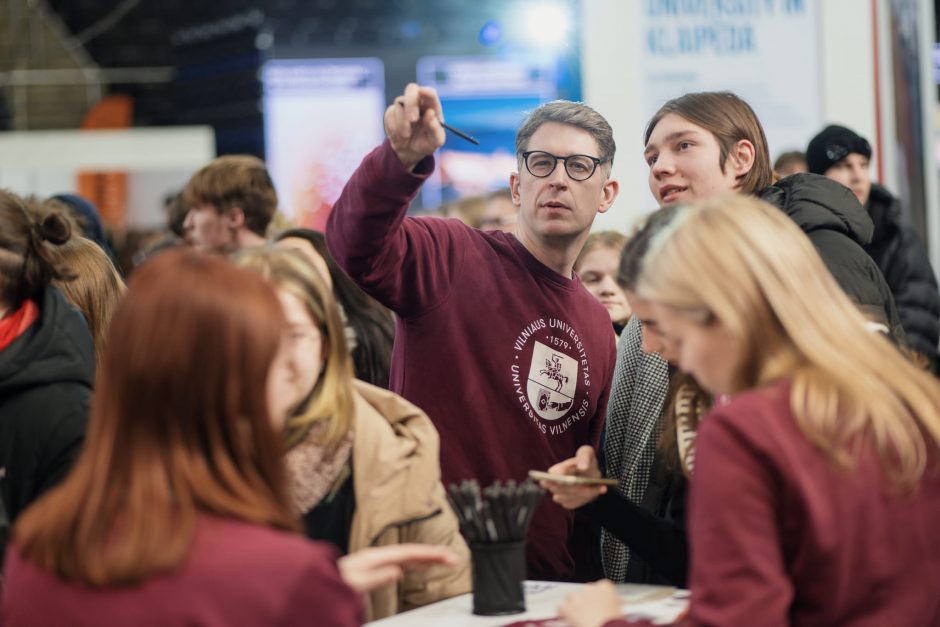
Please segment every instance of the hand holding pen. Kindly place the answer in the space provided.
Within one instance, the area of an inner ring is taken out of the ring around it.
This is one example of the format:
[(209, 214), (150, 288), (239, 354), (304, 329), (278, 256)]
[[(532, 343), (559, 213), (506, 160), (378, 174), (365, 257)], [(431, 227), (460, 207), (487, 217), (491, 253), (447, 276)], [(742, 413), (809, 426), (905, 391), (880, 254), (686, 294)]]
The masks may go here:
[(410, 172), (423, 159), (441, 147), (446, 139), (445, 128), (459, 136), (474, 143), (479, 143), (473, 138), (443, 122), (443, 113), (438, 95), (433, 88), (420, 86), (411, 82), (402, 94), (386, 109), (384, 120), (385, 130), (393, 149), (400, 161)]

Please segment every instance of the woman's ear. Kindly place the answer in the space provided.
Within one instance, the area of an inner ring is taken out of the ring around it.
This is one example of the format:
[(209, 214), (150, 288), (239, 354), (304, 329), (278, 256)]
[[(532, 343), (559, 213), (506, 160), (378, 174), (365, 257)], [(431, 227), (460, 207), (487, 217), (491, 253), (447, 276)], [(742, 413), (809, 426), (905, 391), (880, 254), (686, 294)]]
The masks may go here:
[(750, 172), (754, 165), (756, 157), (756, 153), (755, 148), (752, 142), (746, 139), (742, 139), (735, 143), (729, 154), (729, 162), (735, 176), (737, 178), (743, 177)]

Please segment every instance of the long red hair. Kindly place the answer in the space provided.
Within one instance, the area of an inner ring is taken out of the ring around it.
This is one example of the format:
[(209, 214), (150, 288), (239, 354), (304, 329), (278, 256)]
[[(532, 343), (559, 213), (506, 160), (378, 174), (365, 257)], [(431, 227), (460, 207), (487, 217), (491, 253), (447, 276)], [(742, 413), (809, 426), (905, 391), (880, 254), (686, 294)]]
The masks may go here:
[(190, 549), (198, 514), (205, 513), (296, 531), (299, 523), (290, 511), (282, 463), (282, 439), (268, 418), (267, 379), (285, 323), (276, 296), (260, 277), (217, 258), (189, 251), (170, 251), (162, 254), (134, 272), (125, 297), (114, 315), (97, 387), (85, 447), (69, 477), (21, 516), (14, 529), (14, 542), (23, 558), (64, 579), (96, 587), (137, 582), (180, 565)]

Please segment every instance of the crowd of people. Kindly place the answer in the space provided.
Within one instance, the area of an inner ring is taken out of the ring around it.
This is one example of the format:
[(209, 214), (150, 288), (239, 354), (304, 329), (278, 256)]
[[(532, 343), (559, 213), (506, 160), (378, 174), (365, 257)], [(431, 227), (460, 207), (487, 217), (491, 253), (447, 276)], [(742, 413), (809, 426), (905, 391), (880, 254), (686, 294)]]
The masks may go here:
[(219, 157), (197, 172), (169, 204), (176, 230), (139, 257), (125, 287), (92, 206), (79, 197), (25, 198), (0, 190), (0, 540), (4, 557), (0, 625), (360, 624), (471, 591), (471, 557), (444, 488), (454, 482), (524, 481), (529, 470), (616, 480), (616, 487), (542, 480), (545, 491), (526, 539), (528, 579), (585, 582), (558, 610), (575, 627), (627, 625), (613, 583), (663, 584), (691, 589), (688, 625), (940, 625), (940, 539), (931, 525), (940, 515), (940, 292), (922, 240), (904, 218), (898, 199), (870, 178), (871, 144), (848, 128), (828, 125), (799, 153), (787, 153), (773, 165), (761, 122), (747, 102), (728, 92), (688, 93), (662, 104), (642, 134), (650, 192), (660, 206), (633, 229), (590, 233), (596, 216), (614, 206), (621, 187), (611, 173), (616, 147), (608, 120), (586, 104), (555, 100), (535, 108), (518, 128), (510, 185), (438, 216), (410, 216), (409, 205), (435, 168), (435, 153), (445, 142), (444, 114), (435, 90), (411, 83), (385, 111), (386, 140), (363, 159), (332, 209), (325, 233), (294, 227), (272, 230), (279, 199), (263, 160), (241, 155)]

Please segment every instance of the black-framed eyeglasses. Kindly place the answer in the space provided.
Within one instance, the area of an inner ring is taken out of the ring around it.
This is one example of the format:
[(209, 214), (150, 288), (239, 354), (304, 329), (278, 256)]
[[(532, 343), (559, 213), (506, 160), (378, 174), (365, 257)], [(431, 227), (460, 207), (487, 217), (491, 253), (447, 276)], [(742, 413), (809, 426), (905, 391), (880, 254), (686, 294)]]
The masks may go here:
[(858, 153), (869, 158), (872, 152), (869, 142), (863, 138), (857, 138), (859, 139), (847, 142), (834, 143), (826, 145), (826, 157), (833, 163), (840, 161), (852, 153)]
[(579, 181), (588, 180), (594, 173), (598, 165), (608, 160), (585, 155), (572, 155), (565, 157), (558, 156), (542, 151), (525, 151), (522, 155), (526, 168), (533, 176), (540, 178), (548, 177), (554, 170), (559, 160), (564, 162), (565, 171), (572, 180)]

